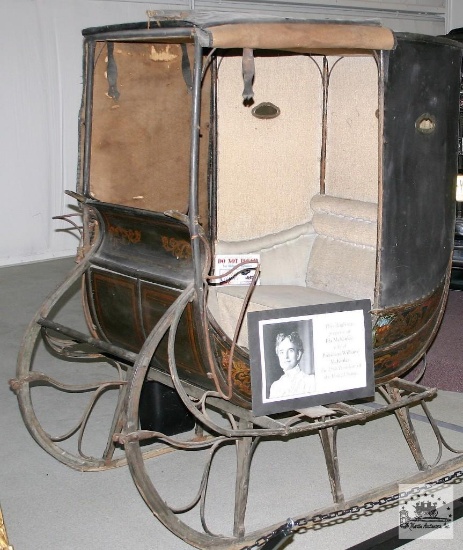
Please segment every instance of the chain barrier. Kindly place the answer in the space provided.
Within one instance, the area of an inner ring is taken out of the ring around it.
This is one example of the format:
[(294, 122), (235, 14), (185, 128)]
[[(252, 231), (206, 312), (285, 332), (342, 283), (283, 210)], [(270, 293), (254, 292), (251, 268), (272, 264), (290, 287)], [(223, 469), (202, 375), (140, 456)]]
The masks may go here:
[(423, 488), (430, 489), (437, 485), (447, 484), (457, 478), (463, 477), (463, 471), (459, 470), (450, 475), (444, 476), (438, 480), (426, 482), (416, 486), (407, 491), (400, 492), (386, 497), (383, 497), (376, 501), (370, 501), (360, 505), (355, 505), (345, 509), (331, 512), (324, 514), (318, 514), (304, 518), (295, 521), (289, 518), (286, 523), (282, 525), (267, 535), (260, 538), (251, 545), (245, 546), (240, 550), (276, 550), (287, 537), (293, 535), (296, 528), (302, 527), (312, 523), (320, 523), (326, 520), (331, 520), (360, 513), (363, 510), (370, 510), (406, 498), (407, 496), (421, 492)]

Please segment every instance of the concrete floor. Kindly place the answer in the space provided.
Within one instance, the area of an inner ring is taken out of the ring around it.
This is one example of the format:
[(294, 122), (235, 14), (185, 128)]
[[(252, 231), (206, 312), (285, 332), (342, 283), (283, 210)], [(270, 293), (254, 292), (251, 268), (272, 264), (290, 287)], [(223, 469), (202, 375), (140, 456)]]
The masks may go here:
[[(44, 298), (62, 280), (73, 265), (72, 258), (0, 269), (0, 401), (1, 405), (0, 426), (0, 501), (11, 545), (17, 550), (99, 550), (106, 548), (185, 550), (191, 547), (168, 531), (152, 514), (139, 494), (127, 467), (99, 472), (80, 472), (69, 468), (54, 459), (35, 443), (23, 423), (14, 393), (9, 389), (8, 380), (15, 376), (15, 363), (21, 339), (27, 325)], [(318, 436), (296, 438), (290, 441), (266, 441), (259, 444), (254, 457), (247, 514), (247, 526), (252, 529), (304, 513), (330, 503), (329, 486)], [(338, 450), (344, 493), (348, 497), (368, 489), (372, 484), (381, 485), (414, 474), (416, 467), (394, 417), (386, 417), (364, 425), (340, 429), (338, 439)], [(398, 525), (398, 505), (362, 514), (351, 520), (338, 520), (319, 528), (297, 533), (284, 546), (285, 550), (303, 550), (308, 549), (345, 550)], [(205, 457), (203, 452), (195, 453), (176, 452), (163, 455), (148, 462), (147, 469), (156, 479), (156, 486), (163, 497), (175, 504), (185, 503), (196, 494)], [(229, 445), (218, 452), (211, 471), (210, 490), (206, 506), (212, 530), (229, 532), (233, 508), (233, 474), (235, 463), (233, 446)], [(46, 388), (37, 402), (37, 414), (46, 430), (65, 432), (74, 413), (83, 403), (70, 394), (58, 395)], [(455, 448), (463, 448), (463, 394), (442, 391), (430, 405), (435, 418), (449, 424), (441, 430)], [(104, 401), (96, 410), (96, 420), (91, 422), (92, 435), (85, 444), (90, 453), (105, 444), (105, 427), (112, 414)], [(417, 540), (406, 544), (407, 549), (462, 548), (463, 522), (455, 521), (453, 540)], [(59, 314), (59, 321), (81, 330), (84, 326), (79, 297), (75, 296)], [(419, 419), (414, 425), (428, 461), (433, 462), (437, 447), (429, 425)], [(61, 363), (57, 366), (39, 349), (37, 370), (56, 369), (65, 378), (69, 375)], [(453, 483), (454, 499), (463, 497), (463, 483)], [(189, 513), (185, 515), (193, 525), (198, 525), (198, 518)], [(92, 371), (89, 378), (101, 376)]]

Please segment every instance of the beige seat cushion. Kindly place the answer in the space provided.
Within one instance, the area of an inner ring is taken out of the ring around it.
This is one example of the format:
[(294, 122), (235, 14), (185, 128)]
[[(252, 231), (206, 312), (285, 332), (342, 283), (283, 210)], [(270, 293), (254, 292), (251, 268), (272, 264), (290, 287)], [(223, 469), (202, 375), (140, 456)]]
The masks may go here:
[(376, 248), (357, 245), (318, 235), (312, 248), (307, 275), (307, 285), (322, 291), (338, 293), (353, 299), (369, 299), (374, 302), (376, 258)]
[[(262, 285), (254, 288), (248, 307), (247, 312), (293, 307), (331, 303), (340, 302), (350, 300), (344, 296), (311, 288), (296, 286), (274, 285)], [(210, 287), (208, 303), (210, 312), (227, 336), (232, 339), (248, 287), (237, 286)], [(249, 348), (247, 320), (245, 316), (238, 340), (240, 347)]]

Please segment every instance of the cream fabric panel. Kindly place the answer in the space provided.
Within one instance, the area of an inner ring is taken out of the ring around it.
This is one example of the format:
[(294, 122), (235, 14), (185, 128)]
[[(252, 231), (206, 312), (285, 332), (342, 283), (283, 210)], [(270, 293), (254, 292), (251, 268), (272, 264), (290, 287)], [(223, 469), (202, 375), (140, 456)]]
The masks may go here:
[(233, 241), (247, 240), (278, 232), (310, 221), (310, 198), (319, 190), (319, 171), (321, 140), (321, 111), (322, 89), (320, 73), (318, 67), (311, 58), (302, 56), (286, 56), (282, 57), (255, 57), (254, 105), (264, 102), (273, 102), (282, 112), (276, 119), (260, 120), (251, 115), (252, 107), (243, 105), (243, 85), (241, 57), (226, 57), (220, 62), (218, 90), (218, 240)]
[(326, 184), (326, 194), (348, 199), (354, 199), (376, 203), (378, 199), (378, 72), (376, 62), (372, 56), (364, 57), (344, 57), (338, 61), (332, 57), (328, 58), (331, 70), (328, 100)]

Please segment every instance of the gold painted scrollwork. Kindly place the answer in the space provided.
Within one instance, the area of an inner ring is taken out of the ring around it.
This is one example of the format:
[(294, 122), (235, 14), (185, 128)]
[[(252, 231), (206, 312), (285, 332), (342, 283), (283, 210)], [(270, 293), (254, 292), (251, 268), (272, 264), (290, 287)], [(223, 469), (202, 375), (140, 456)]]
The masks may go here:
[[(232, 367), (232, 386), (245, 395), (251, 397), (251, 392), (250, 369), (248, 365), (242, 361), (233, 358)], [(230, 356), (230, 351), (221, 350), (221, 362), (225, 373), (228, 373), (228, 369)]]
[(128, 229), (118, 226), (109, 225), (108, 229), (110, 236), (117, 239), (124, 244), (135, 244), (141, 241), (141, 231), (132, 229)]
[(192, 257), (191, 248), (190, 243), (184, 240), (179, 240), (173, 237), (162, 236), (161, 239), (163, 248), (168, 252), (175, 256), (178, 259), (188, 259)]

